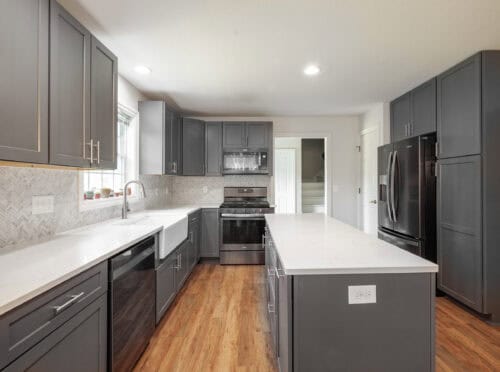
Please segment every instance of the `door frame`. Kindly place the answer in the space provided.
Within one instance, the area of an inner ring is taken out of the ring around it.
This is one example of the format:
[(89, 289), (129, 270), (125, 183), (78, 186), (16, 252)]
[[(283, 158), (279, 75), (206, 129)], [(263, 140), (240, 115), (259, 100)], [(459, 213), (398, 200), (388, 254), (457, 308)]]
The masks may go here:
[[(333, 170), (329, 172), (330, 162), (330, 154), (331, 152), (329, 147), (333, 142), (331, 133), (325, 132), (299, 132), (291, 131), (283, 132), (275, 131), (273, 135), (273, 150), (274, 152), (276, 138), (289, 138), (314, 139), (324, 139), (325, 161), (325, 199), (324, 203), (326, 207), (326, 215), (331, 217), (333, 212), (333, 207), (332, 203), (333, 199)], [(273, 194), (274, 196), (274, 182), (272, 182)], [(296, 201), (296, 209), (298, 204)]]
[[(378, 146), (383, 145), (383, 139), (381, 136), (380, 123), (375, 123), (371, 125), (364, 129), (360, 130), (359, 141), (359, 173), (358, 178), (359, 180), (358, 197), (357, 196), (358, 204), (358, 212), (357, 225), (358, 229), (364, 231), (363, 221), (364, 219), (364, 214), (362, 193), (359, 192), (362, 188), (363, 175), (362, 152), (361, 146), (362, 140), (362, 136), (370, 133), (376, 131), (378, 139)], [(376, 174), (377, 173), (378, 169), (375, 169)], [(376, 161), (377, 164), (377, 158)]]

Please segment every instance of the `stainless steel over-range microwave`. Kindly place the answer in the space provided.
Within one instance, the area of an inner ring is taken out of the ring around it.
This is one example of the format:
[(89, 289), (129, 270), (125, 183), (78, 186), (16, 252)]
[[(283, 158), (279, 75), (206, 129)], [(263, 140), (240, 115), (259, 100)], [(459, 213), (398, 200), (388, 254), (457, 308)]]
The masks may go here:
[(240, 150), (224, 150), (223, 157), (223, 174), (269, 174), (268, 161), (268, 154), (267, 150), (251, 150), (244, 149)]

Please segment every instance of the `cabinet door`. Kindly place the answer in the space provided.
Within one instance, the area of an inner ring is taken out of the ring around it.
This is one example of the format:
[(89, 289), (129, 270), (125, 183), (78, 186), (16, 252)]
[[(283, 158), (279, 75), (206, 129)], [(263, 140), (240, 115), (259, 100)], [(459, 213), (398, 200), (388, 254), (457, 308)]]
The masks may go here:
[(172, 115), (171, 135), (169, 143), (171, 156), (171, 171), (167, 174), (178, 175), (182, 174), (182, 145), (181, 141), (182, 133), (182, 118), (179, 114), (174, 112)]
[(72, 371), (80, 372), (93, 371), (106, 372), (107, 363), (107, 296), (103, 295), (53, 332), (7, 367), (4, 371), (66, 371), (70, 365)]
[(201, 248), (200, 257), (208, 257), (212, 258), (219, 257), (219, 237), (220, 233), (219, 220), (219, 209), (203, 209), (202, 214), (201, 241)]
[(117, 137), (117, 66), (118, 62), (117, 57), (102, 44), (96, 38), (92, 37), (91, 52), (91, 137), (96, 145), (96, 161), (94, 166), (103, 169), (116, 169)]
[(248, 122), (246, 125), (246, 137), (247, 147), (252, 148), (268, 148), (268, 128), (271, 123), (263, 122)]
[(438, 223), (438, 262), (440, 269), (438, 276), (438, 287), (450, 295), (458, 299), (478, 311), (482, 311), (482, 240), (481, 233), (482, 229), (481, 186), (481, 163), (480, 156), (469, 156), (438, 161), (438, 211), (437, 215)]
[(177, 261), (177, 252), (167, 257), (165, 261), (157, 268), (156, 273), (156, 323), (158, 324), (165, 313), (173, 301), (177, 292), (177, 289), (175, 279), (175, 274), (178, 262)]
[(278, 337), (278, 345), (277, 349), (278, 353), (278, 359), (279, 371), (284, 372), (292, 371), (292, 320), (292, 292), (291, 294), (292, 288), (291, 277), (284, 274), (280, 262), (278, 265), (278, 304), (277, 313), (278, 323), (277, 327)]
[(409, 136), (410, 110), (410, 97), (409, 93), (404, 95), (391, 102), (391, 142), (395, 142), (405, 138)]
[(172, 146), (174, 142), (173, 138), (174, 124), (175, 119), (174, 114), (165, 104), (164, 119), (165, 123), (164, 132), (163, 142), (162, 142), (164, 158), (164, 173), (167, 174), (175, 175), (174, 170), (175, 170), (173, 156)]
[(205, 168), (205, 176), (218, 176), (222, 175), (222, 122), (206, 122), (206, 135), (205, 158), (206, 165)]
[(51, 3), (50, 40), (50, 164), (80, 167), (89, 167), (91, 150), (90, 143), (90, 96), (91, 34), (73, 17), (54, 0)]
[(246, 147), (246, 143), (245, 122), (223, 122), (223, 148), (230, 149), (241, 149)]
[(429, 81), (416, 88), (410, 92), (411, 108), (410, 136), (419, 136), (425, 134), (431, 133), (436, 131), (436, 79), (434, 78)]
[(442, 74), (437, 77), (437, 126), (439, 158), (445, 158), (477, 154), (481, 151), (481, 67), (481, 55), (477, 54)]
[(165, 157), (164, 148), (166, 123), (165, 122), (165, 104), (161, 101), (141, 101), (139, 104), (139, 117), (140, 123), (139, 144), (139, 170), (140, 174), (153, 174), (157, 175), (164, 174), (165, 170)]
[(188, 239), (178, 248), (177, 259), (177, 265), (178, 263), (177, 269), (175, 273), (176, 277), (175, 277), (177, 289), (178, 292), (182, 288), (189, 273), (189, 266), (188, 261), (189, 247), (190, 243)]
[(0, 80), (0, 159), (27, 162), (48, 163), (48, 135), (49, 53), (49, 0), (8, 0), (2, 2), (2, 10), (0, 14), (0, 66), (2, 73)]
[(205, 125), (203, 121), (194, 119), (184, 118), (182, 128), (182, 174), (186, 176), (203, 176), (205, 173)]

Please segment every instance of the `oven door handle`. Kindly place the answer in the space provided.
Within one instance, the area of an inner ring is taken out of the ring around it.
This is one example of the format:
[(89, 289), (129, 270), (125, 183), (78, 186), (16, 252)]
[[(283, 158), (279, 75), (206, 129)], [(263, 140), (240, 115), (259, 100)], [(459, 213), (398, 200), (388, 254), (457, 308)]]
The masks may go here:
[(221, 216), (222, 218), (233, 219), (251, 219), (258, 218), (262, 219), (264, 218), (264, 214), (238, 214), (222, 213)]

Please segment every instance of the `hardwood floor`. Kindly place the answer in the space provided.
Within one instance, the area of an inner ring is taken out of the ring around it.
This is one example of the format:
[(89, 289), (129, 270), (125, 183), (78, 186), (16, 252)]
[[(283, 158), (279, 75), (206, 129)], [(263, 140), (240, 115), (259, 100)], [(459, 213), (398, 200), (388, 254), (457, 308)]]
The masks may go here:
[[(191, 372), (204, 371), (268, 371), (273, 372), (277, 370), (272, 353), (271, 342), (266, 313), (265, 289), (263, 279), (264, 266), (223, 266), (212, 264), (200, 264), (195, 268), (186, 286), (177, 298), (159, 325), (149, 346), (136, 366), (135, 371), (187, 371)], [(436, 315), (436, 372), (483, 371), (500, 371), (500, 327), (492, 327), (446, 298), (437, 298)]]

